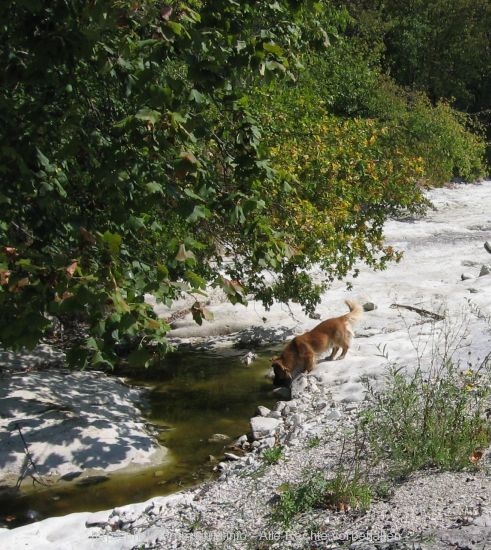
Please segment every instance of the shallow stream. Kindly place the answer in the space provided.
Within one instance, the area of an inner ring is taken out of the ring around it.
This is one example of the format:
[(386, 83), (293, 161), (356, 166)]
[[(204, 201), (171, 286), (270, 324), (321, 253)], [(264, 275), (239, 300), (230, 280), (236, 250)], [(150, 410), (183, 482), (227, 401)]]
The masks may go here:
[[(81, 485), (76, 482), (58, 482), (49, 488), (29, 486), (29, 481), (25, 480), (20, 493), (0, 497), (1, 516), (9, 518), (6, 526), (13, 527), (49, 517), (63, 515), (75, 512), (104, 510), (130, 503), (144, 501), (158, 495), (166, 495), (197, 484), (212, 477), (215, 460), (222, 457), (225, 446), (249, 430), (249, 418), (253, 416), (258, 405), (272, 406), (277, 401), (272, 394), (272, 382), (265, 377), (268, 370), (270, 353), (264, 350), (248, 368), (241, 361), (244, 350), (221, 350), (217, 352), (179, 352), (171, 354), (156, 368), (129, 373), (128, 384), (144, 387), (148, 390), (140, 406), (147, 421), (155, 431), (158, 441), (169, 450), (165, 463), (159, 466), (122, 474), (113, 473), (93, 485)], [(217, 433), (230, 437), (228, 441), (213, 442), (208, 440)]]

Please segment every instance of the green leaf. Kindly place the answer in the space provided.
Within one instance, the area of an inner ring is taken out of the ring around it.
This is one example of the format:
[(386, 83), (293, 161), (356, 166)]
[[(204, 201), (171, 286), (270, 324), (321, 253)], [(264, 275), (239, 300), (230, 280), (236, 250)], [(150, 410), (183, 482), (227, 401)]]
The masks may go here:
[(236, 223), (243, 224), (245, 223), (246, 219), (241, 205), (237, 205), (234, 207), (233, 218), (233, 219)]
[(181, 24), (174, 21), (168, 21), (166, 22), (166, 26), (170, 28), (176, 35), (180, 36), (183, 34), (184, 28)]
[(113, 233), (106, 231), (102, 236), (102, 241), (108, 248), (112, 256), (118, 256), (120, 251), (122, 240), (121, 235)]
[(189, 270), (187, 270), (185, 276), (186, 280), (188, 281), (193, 288), (194, 289), (205, 289), (206, 287), (206, 280), (194, 272)]
[(143, 121), (147, 121), (153, 124), (157, 123), (161, 117), (161, 113), (158, 111), (146, 107), (141, 109), (136, 113), (135, 118)]
[(197, 104), (201, 104), (206, 103), (206, 97), (201, 93), (195, 89), (192, 89), (189, 95), (189, 100), (194, 102)]
[(203, 205), (195, 205), (192, 213), (188, 216), (187, 221), (193, 223), (199, 220), (200, 219), (204, 219), (209, 218), (211, 214), (210, 210)]
[(174, 127), (178, 127), (182, 124), (186, 122), (186, 117), (181, 114), (178, 112), (170, 112), (169, 115), (171, 122)]
[(37, 157), (39, 162), (44, 168), (48, 168), (52, 166), (51, 165), (47, 157), (43, 154), (39, 148), (36, 148)]
[(151, 181), (146, 184), (147, 191), (151, 194), (162, 194), (163, 190), (162, 185), (154, 181)]
[(114, 292), (109, 295), (109, 296), (117, 313), (128, 313), (132, 310), (131, 309), (127, 302), (125, 301), (120, 292)]
[(272, 43), (263, 43), (263, 49), (269, 53), (271, 53), (280, 57), (283, 56), (283, 50), (278, 44)]

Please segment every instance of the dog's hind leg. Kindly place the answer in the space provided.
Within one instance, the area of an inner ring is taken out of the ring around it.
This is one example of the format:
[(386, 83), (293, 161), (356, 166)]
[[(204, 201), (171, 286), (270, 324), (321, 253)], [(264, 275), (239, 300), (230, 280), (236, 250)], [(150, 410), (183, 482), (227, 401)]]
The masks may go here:
[(347, 353), (352, 341), (353, 333), (350, 326), (348, 324), (345, 331), (340, 336), (338, 342), (339, 345), (338, 350), (340, 346), (342, 350), (341, 355), (336, 360), (340, 360), (344, 359)]
[(338, 346), (334, 346), (332, 349), (330, 356), (328, 358), (329, 361), (333, 361), (340, 348)]
[(348, 346), (343, 346), (342, 349), (342, 354), (336, 359), (339, 360), (343, 360), (346, 355), (349, 348)]

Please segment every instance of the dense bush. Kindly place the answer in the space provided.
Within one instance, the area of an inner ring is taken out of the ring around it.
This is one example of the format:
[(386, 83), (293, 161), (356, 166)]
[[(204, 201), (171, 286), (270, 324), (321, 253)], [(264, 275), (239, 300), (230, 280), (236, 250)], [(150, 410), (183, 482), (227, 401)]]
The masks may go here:
[(421, 158), (423, 165), (425, 183), (429, 185), (439, 185), (450, 181), (454, 178), (460, 178), (466, 181), (473, 181), (485, 175), (486, 171), (485, 157), (486, 145), (482, 130), (474, 124), (469, 116), (456, 110), (448, 102), (441, 100), (434, 106), (423, 93), (406, 91), (385, 78), (381, 78), (367, 106), (367, 112), (387, 124), (392, 139), (405, 154)]
[[(388, 216), (396, 215), (404, 211), (417, 211), (425, 204), (419, 183), (423, 174), (421, 160), (402, 155), (389, 138), (387, 127), (375, 120), (358, 118), (340, 119), (301, 96), (295, 97), (287, 114), (278, 111), (278, 103), (270, 112), (268, 123), (276, 125), (270, 149), (272, 164), (283, 178), (283, 184), (270, 189), (268, 199), (275, 224), (287, 230), (292, 249), (301, 252), (306, 262), (315, 262), (321, 265), (328, 279), (349, 273), (357, 259), (361, 258), (374, 267), (383, 267), (387, 261), (399, 257), (394, 250), (383, 243), (383, 226)], [(278, 101), (278, 96), (270, 97), (273, 103)]]

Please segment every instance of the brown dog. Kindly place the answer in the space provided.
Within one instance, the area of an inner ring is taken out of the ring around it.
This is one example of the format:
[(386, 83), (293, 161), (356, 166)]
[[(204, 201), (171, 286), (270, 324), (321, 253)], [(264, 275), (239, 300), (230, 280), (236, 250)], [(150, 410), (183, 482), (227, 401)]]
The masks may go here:
[(272, 365), (274, 372), (274, 386), (289, 386), (294, 378), (303, 372), (309, 372), (314, 369), (316, 355), (324, 352), (328, 349), (333, 348), (328, 360), (334, 360), (340, 348), (342, 352), (338, 359), (340, 360), (344, 358), (349, 348), (353, 334), (352, 326), (363, 314), (362, 306), (352, 301), (346, 300), (350, 312), (342, 316), (325, 320), (309, 332), (295, 337), (284, 349), (280, 357), (272, 357)]

